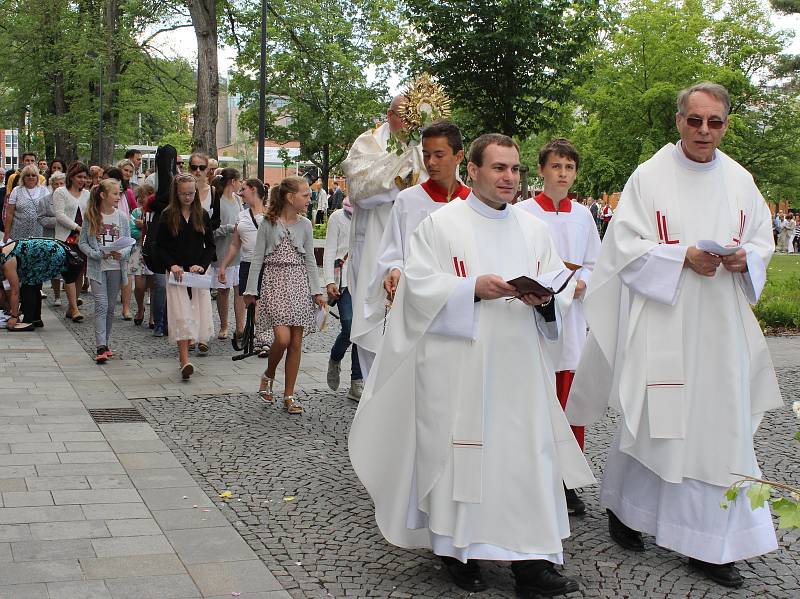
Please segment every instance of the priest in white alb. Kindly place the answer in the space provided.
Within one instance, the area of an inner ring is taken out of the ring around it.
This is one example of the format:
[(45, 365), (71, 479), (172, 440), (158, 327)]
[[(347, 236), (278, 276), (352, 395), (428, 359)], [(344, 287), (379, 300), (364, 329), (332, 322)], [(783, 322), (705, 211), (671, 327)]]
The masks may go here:
[(622, 413), (620, 429), (610, 449), (600, 495), (601, 505), (608, 510), (611, 537), (628, 550), (644, 551), (643, 532), (654, 536), (656, 544), (689, 557), (690, 565), (720, 585), (739, 588), (744, 582), (734, 563), (772, 551), (778, 547), (768, 504), (753, 510), (744, 497), (723, 510), (724, 491), (742, 475), (760, 477), (752, 439), (766, 411), (783, 405), (767, 345), (751, 308), (764, 288), (767, 266), (774, 250), (770, 212), (748, 171), (717, 149), (727, 129), (730, 101), (725, 87), (703, 82), (679, 93), (676, 121), (681, 140), (676, 144), (668, 144), (636, 169), (626, 185), (605, 240), (583, 305), (591, 332), (573, 383), (567, 414), (572, 424), (587, 425), (602, 416), (608, 404)]
[(458, 167), (464, 157), (463, 140), (460, 130), (455, 124), (441, 120), (427, 127), (420, 133), (424, 165), (429, 177), (425, 182), (403, 190), (398, 194), (393, 206), (377, 253), (378, 257), (364, 302), (364, 317), (359, 331), (351, 336), (353, 342), (374, 353), (379, 349), (387, 307), (393, 298), (408, 251), (411, 236), (418, 226), (428, 215), (451, 201), (466, 199), (471, 190), (458, 179)]
[[(364, 306), (367, 289), (376, 263), (378, 247), (394, 201), (400, 191), (426, 179), (420, 145), (408, 142), (408, 135), (398, 109), (407, 101), (403, 94), (394, 98), (387, 112), (387, 122), (372, 130), (365, 132), (357, 138), (342, 165), (347, 181), (348, 196), (353, 208), (351, 228), (349, 283), (353, 302), (353, 318), (351, 338), (364, 330)], [(374, 352), (357, 345), (362, 373), (367, 376), (374, 357)], [(380, 331), (371, 331), (373, 337), (380, 337)]]
[(556, 397), (550, 363), (543, 347), (557, 337), (561, 314), (568, 308), (575, 285), (573, 281), (557, 296), (529, 294), (520, 296), (508, 280), (564, 269), (545, 225), (530, 215), (509, 208), (519, 182), (519, 151), (515, 142), (502, 134), (487, 134), (473, 141), (467, 170), (475, 186), (466, 201), (453, 201), (426, 217), (413, 234), (384, 337), (351, 429), (348, 448), (354, 469), (375, 502), (377, 526), (390, 543), (407, 548), (429, 548), (442, 559), (455, 585), (474, 592), (486, 589), (479, 560), (511, 561), (519, 596), (554, 595), (577, 591), (578, 584), (557, 572), (553, 565), (563, 563), (562, 540), (571, 534), (562, 485), (574, 487), (593, 483), (593, 477)]
[[(574, 374), (586, 340), (586, 322), (583, 312), (582, 300), (600, 250), (600, 239), (594, 219), (589, 209), (580, 203), (570, 199), (569, 191), (577, 176), (580, 158), (575, 146), (568, 139), (556, 138), (542, 147), (538, 156), (538, 173), (544, 183), (542, 193), (515, 205), (515, 209), (527, 211), (546, 223), (561, 259), (579, 267), (576, 277), (577, 283), (572, 304), (564, 319), (561, 351), (555, 366), (556, 390), (562, 407), (566, 407)], [(566, 497), (569, 514), (578, 515), (585, 513), (585, 504), (574, 489), (566, 489)], [(584, 448), (584, 427), (572, 427), (580, 448)]]

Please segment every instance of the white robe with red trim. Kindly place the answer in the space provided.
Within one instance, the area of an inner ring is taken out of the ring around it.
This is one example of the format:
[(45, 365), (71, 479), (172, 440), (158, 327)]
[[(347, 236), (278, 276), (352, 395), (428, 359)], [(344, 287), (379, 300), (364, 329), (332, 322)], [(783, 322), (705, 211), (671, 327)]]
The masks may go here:
[[(595, 222), (588, 208), (567, 198), (562, 199), (557, 211), (548, 197), (542, 193), (534, 199), (529, 199), (515, 205), (514, 209), (525, 210), (543, 221), (547, 225), (561, 259), (581, 266), (575, 277), (588, 285), (600, 250), (600, 240)], [(574, 371), (577, 367), (580, 356), (586, 341), (586, 321), (583, 311), (583, 299), (572, 301), (569, 312), (565, 315), (561, 354), (556, 365), (556, 371)]]
[[(768, 507), (750, 511), (746, 499), (727, 512), (718, 507), (726, 487), (737, 480), (737, 474), (760, 476), (752, 439), (765, 411), (783, 405), (767, 345), (749, 304), (755, 302), (763, 289), (767, 266), (774, 249), (769, 210), (748, 172), (719, 150), (711, 163), (700, 164), (687, 159), (679, 145), (669, 144), (636, 170), (626, 185), (613, 220), (605, 238), (584, 306), (591, 333), (577, 371), (566, 411), (572, 425), (587, 425), (604, 415), (607, 404), (622, 412), (621, 428), (609, 455), (600, 501), (629, 526), (654, 535), (658, 544), (704, 561), (723, 563), (761, 554), (777, 547)], [(720, 266), (714, 277), (702, 277), (684, 265), (686, 250), (701, 240), (713, 240), (722, 245), (740, 245), (747, 253), (748, 273), (734, 275)]]
[[(442, 207), (448, 202), (447, 192), (429, 179), (423, 183), (404, 190), (399, 193), (392, 207), (377, 253), (377, 263), (370, 269), (372, 273), (359, 317), (354, 316), (351, 332), (351, 341), (373, 353), (377, 352), (383, 331), (387, 298), (382, 282), (391, 270), (396, 268), (402, 272), (409, 246), (411, 236), (418, 226), (428, 215)], [(465, 199), (469, 195), (470, 189), (459, 182), (459, 187), (454, 195), (455, 199)]]
[[(552, 323), (544, 323), (537, 311), (515, 300), (473, 301), (476, 276), (492, 273), (508, 279), (521, 274), (535, 275), (537, 261), (545, 272), (563, 268), (544, 224), (524, 212), (492, 209), (472, 195), (464, 202), (451, 202), (427, 217), (411, 237), (409, 253), (376, 360), (368, 379), (349, 436), (349, 450), (354, 469), (375, 502), (378, 527), (389, 542), (402, 547), (422, 547), (463, 560), (471, 558), (506, 560), (541, 559), (561, 562), (562, 539), (570, 534), (562, 481), (570, 488), (593, 483), (593, 477), (556, 398), (551, 368), (543, 350), (554, 333)], [(559, 310), (567, 308), (570, 295), (554, 299)]]

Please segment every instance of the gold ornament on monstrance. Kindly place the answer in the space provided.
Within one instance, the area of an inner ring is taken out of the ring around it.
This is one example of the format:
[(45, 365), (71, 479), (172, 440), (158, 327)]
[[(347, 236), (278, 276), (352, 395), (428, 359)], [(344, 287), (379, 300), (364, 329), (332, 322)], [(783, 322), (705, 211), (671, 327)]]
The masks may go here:
[(451, 113), (451, 101), (444, 91), (443, 87), (434, 81), (429, 74), (423, 73), (403, 92), (408, 101), (398, 107), (398, 112), (406, 127), (409, 132), (415, 132), (435, 121), (448, 118)]

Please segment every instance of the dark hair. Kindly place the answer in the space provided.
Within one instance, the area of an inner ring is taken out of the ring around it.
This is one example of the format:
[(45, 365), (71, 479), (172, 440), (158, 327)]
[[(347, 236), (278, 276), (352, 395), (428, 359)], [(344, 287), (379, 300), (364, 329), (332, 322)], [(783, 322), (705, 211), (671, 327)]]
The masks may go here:
[(263, 183), (260, 179), (254, 178), (249, 178), (243, 182), (244, 184), (251, 188), (255, 190), (258, 197), (262, 200), (262, 204), (266, 205), (267, 201), (267, 193), (265, 187)]
[(546, 164), (549, 156), (552, 152), (556, 155), (565, 157), (575, 162), (575, 169), (578, 170), (580, 161), (579, 155), (577, 150), (571, 142), (565, 138), (555, 138), (541, 148), (539, 152), (538, 161), (539, 166), (543, 168)]
[(446, 121), (437, 121), (424, 128), (421, 134), (421, 139), (424, 140), (430, 138), (445, 137), (449, 146), (450, 146), (454, 155), (464, 148), (462, 135), (459, 128), (453, 123)]
[(470, 146), (469, 157), (469, 161), (479, 167), (481, 167), (483, 162), (483, 154), (486, 148), (491, 145), (497, 145), (503, 147), (514, 147), (519, 154), (519, 145), (511, 138), (505, 135), (497, 133), (484, 134), (475, 139)]
[(50, 178), (53, 173), (52, 167), (54, 163), (60, 163), (62, 167), (62, 171), (66, 171), (67, 166), (65, 161), (59, 157), (54, 157), (50, 162), (48, 168), (46, 172), (45, 177), (48, 182)]
[(125, 155), (124, 157), (127, 159), (131, 159), (134, 155), (138, 154), (142, 155), (142, 151), (138, 149), (130, 149), (126, 150)]
[(117, 167), (112, 167), (105, 171), (105, 176), (109, 178), (118, 180), (120, 183), (121, 189), (124, 193), (130, 186), (130, 182), (123, 179), (123, 174), (121, 169)]
[(213, 199), (215, 202), (221, 199), (225, 186), (232, 180), (240, 179), (240, 174), (238, 170), (232, 167), (228, 167), (221, 170), (220, 176), (216, 176), (211, 183), (214, 189), (214, 194)]
[(36, 160), (37, 156), (35, 152), (27, 151), (23, 153), (22, 153), (20, 157), (20, 162), (22, 162), (26, 156), (32, 156)]
[(177, 237), (180, 228), (181, 210), (181, 204), (178, 194), (178, 185), (186, 183), (191, 183), (195, 185), (195, 196), (190, 208), (190, 217), (194, 230), (201, 234), (205, 233), (204, 212), (196, 185), (196, 180), (193, 176), (184, 173), (173, 176), (169, 189), (169, 205), (163, 210), (160, 222), (166, 223), (170, 232), (173, 236)]
[(83, 162), (77, 161), (71, 164), (68, 169), (65, 182), (65, 186), (68, 190), (72, 183), (72, 179), (79, 174), (82, 173), (89, 175), (89, 169)]

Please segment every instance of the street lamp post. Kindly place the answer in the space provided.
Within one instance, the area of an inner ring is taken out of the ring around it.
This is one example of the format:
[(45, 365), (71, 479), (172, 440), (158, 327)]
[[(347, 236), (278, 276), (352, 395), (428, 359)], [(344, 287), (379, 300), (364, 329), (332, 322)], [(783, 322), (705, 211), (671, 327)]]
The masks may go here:
[(258, 150), (257, 163), (258, 173), (257, 177), (262, 180), (265, 179), (265, 129), (266, 107), (266, 54), (267, 32), (267, 4), (268, 0), (262, 0), (261, 32), (260, 81), (259, 106)]

